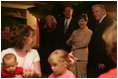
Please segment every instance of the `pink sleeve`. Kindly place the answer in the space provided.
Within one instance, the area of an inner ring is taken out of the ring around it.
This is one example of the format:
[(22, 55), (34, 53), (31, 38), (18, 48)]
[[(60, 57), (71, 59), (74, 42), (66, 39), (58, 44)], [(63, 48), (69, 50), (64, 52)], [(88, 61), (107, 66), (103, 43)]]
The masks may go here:
[(65, 78), (75, 78), (75, 76), (70, 70), (67, 74), (66, 72)]
[(75, 78), (75, 75), (71, 74), (69, 78)]
[(55, 78), (53, 73), (49, 75), (48, 78)]

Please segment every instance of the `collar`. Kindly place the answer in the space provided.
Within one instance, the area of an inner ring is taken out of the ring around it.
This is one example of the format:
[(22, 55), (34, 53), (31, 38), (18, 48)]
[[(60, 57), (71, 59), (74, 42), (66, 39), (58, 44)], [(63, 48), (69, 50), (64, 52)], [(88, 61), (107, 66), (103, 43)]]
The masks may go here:
[(100, 24), (106, 16), (105, 14), (99, 21)]
[(65, 18), (65, 22), (67, 20), (69, 21), (73, 18), (66, 19), (68, 18)]

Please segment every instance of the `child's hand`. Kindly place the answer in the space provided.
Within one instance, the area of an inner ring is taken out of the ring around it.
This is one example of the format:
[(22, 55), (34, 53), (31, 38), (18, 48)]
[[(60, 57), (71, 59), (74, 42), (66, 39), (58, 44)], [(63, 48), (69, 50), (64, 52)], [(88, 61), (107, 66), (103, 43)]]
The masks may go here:
[(34, 70), (29, 69), (25, 69), (23, 72), (23, 77), (26, 78), (33, 78), (35, 72), (34, 71)]

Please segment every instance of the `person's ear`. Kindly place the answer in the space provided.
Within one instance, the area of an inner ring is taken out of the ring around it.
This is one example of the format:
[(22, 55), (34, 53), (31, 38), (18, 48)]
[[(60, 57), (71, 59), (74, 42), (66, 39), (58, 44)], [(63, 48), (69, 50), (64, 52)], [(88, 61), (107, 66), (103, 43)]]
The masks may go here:
[(63, 62), (64, 67), (67, 67), (67, 62)]

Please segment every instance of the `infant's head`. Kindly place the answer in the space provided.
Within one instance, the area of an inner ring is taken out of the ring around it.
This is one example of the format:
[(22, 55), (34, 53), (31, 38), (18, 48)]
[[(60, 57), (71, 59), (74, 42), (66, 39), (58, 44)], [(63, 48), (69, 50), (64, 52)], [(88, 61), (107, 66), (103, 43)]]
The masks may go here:
[(7, 53), (9, 54), (4, 55), (3, 60), (2, 58), (3, 64), (2, 62), (3, 68), (6, 72), (11, 73), (15, 71), (17, 66), (18, 65), (17, 60), (15, 55), (11, 53)]

